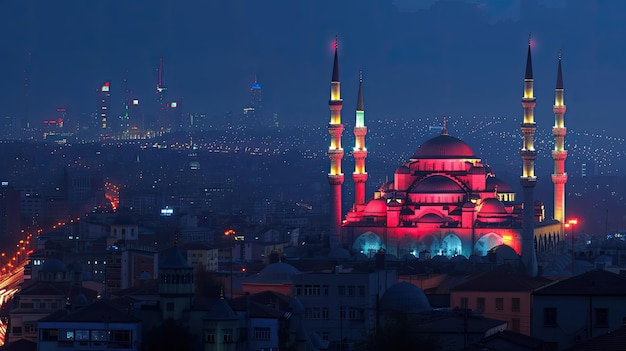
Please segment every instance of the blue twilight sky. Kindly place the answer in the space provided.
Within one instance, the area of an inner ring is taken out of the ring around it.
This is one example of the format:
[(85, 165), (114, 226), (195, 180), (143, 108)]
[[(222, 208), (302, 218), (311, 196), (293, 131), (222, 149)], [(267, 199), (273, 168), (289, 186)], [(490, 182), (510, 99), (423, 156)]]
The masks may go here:
[[(159, 56), (164, 56), (166, 82), (170, 99), (183, 100), (185, 111), (220, 116), (229, 110), (238, 113), (248, 100), (248, 90), (256, 74), (262, 87), (266, 111), (278, 112), (284, 123), (305, 121), (325, 125), (329, 117), (327, 105), (332, 65), (332, 42), (338, 34), (344, 117), (353, 118), (359, 69), (363, 69), (366, 119), (397, 119), (444, 115), (522, 116), (520, 102), (528, 37), (532, 31), (537, 123), (551, 125), (558, 51), (562, 48), (568, 127), (575, 129), (609, 130), (617, 136), (621, 133), (611, 126), (622, 122), (626, 75), (626, 1), (616, 0), (316, 0), (254, 0), (190, 1), (139, 0), (127, 1), (64, 0), (58, 1), (13, 0), (0, 3), (0, 116), (20, 116), (28, 110), (27, 120), (38, 121), (54, 115), (56, 107), (65, 106), (74, 118), (97, 110), (96, 90), (104, 81), (111, 81), (113, 111), (121, 111), (125, 75), (133, 97), (145, 102), (147, 114), (153, 102)], [(24, 78), (28, 76), (29, 88), (24, 89)]]

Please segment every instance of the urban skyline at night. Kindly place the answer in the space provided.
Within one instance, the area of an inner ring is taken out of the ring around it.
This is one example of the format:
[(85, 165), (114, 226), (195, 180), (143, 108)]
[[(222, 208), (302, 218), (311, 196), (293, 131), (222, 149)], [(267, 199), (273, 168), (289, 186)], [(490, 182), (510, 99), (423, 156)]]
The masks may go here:
[[(269, 113), (277, 112), (286, 126), (317, 119), (325, 112), (319, 104), (319, 87), (324, 85), (323, 61), (330, 53), (335, 34), (341, 38), (340, 54), (350, 69), (344, 70), (346, 105), (355, 103), (359, 69), (363, 69), (369, 87), (368, 109), (373, 117), (395, 120), (408, 120), (423, 116), (462, 115), (514, 117), (520, 113), (509, 103), (519, 94), (513, 78), (519, 73), (520, 50), (530, 31), (534, 37), (538, 125), (551, 124), (551, 102), (544, 95), (549, 95), (554, 78), (553, 70), (559, 51), (563, 52), (563, 66), (568, 78), (568, 103), (572, 111), (570, 128), (618, 136), (608, 126), (619, 114), (619, 90), (616, 85), (623, 73), (620, 66), (622, 51), (616, 42), (621, 2), (504, 1), (496, 3), (487, 1), (430, 1), (411, 6), (412, 1), (400, 1), (395, 4), (360, 3), (355, 16), (347, 16), (350, 4), (321, 3), (316, 5), (231, 3), (219, 2), (209, 5), (178, 4), (171, 9), (159, 2), (105, 6), (78, 4), (71, 8), (25, 3), (8, 5), (14, 15), (2, 24), (23, 31), (20, 41), (8, 40), (2, 60), (5, 79), (0, 89), (2, 115), (19, 117), (34, 123), (49, 118), (58, 107), (66, 107), (69, 119), (86, 119), (94, 110), (94, 93), (106, 80), (111, 82), (112, 113), (122, 114), (126, 90), (130, 90), (150, 117), (155, 106), (154, 89), (161, 57), (166, 65), (164, 76), (170, 101), (183, 99), (186, 113), (199, 113), (215, 118), (229, 112), (238, 114), (248, 99), (244, 90), (253, 84), (256, 76), (264, 89), (264, 108)], [(293, 15), (276, 19), (276, 5)], [(375, 26), (351, 26), (356, 17)], [(607, 124), (590, 123), (588, 116), (601, 117)], [(335, 25), (322, 27), (311, 25), (318, 21)], [(307, 13), (311, 22), (297, 20)], [(386, 101), (394, 100), (394, 109), (389, 109)]]
[(626, 80), (626, 2), (614, 0), (319, 0), (258, 2), (250, 0), (94, 2), (39, 3), (29, 0), (0, 5), (0, 30), (5, 39), (0, 49), (0, 347), (19, 351), (81, 349), (244, 351), (510, 350), (576, 351), (589, 345), (608, 350), (626, 331), (626, 137), (622, 132), (622, 82)]

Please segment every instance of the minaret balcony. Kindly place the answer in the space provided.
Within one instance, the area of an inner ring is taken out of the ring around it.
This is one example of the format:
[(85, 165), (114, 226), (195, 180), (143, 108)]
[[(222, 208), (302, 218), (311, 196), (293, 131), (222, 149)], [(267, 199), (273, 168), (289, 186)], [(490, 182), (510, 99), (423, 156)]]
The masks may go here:
[(565, 136), (567, 132), (567, 128), (565, 127), (553, 127), (552, 130), (553, 135), (556, 137), (563, 137)]
[(338, 149), (329, 149), (327, 152), (328, 157), (332, 160), (333, 159), (341, 159), (344, 155), (344, 150), (340, 148)]
[(363, 126), (364, 127), (354, 127), (354, 135), (358, 137), (363, 136), (365, 136), (367, 133), (367, 127)]
[(559, 115), (565, 114), (566, 110), (566, 106), (564, 105), (555, 105), (554, 104), (553, 109), (554, 114), (561, 114)]
[(552, 181), (555, 184), (564, 184), (567, 182), (568, 178), (568, 177), (567, 173), (564, 173), (560, 174), (553, 174), (551, 175)]
[(328, 130), (331, 135), (340, 134), (341, 134), (344, 128), (344, 126), (342, 123), (334, 124), (330, 123), (328, 126)]
[(552, 158), (556, 161), (564, 161), (567, 157), (567, 150), (552, 150)]
[(359, 159), (364, 159), (367, 157), (368, 151), (363, 149), (364, 150), (356, 149), (358, 150), (353, 150), (353, 157), (358, 160)]
[(344, 180), (344, 175), (343, 173), (341, 174), (328, 174), (327, 178), (330, 185), (339, 185), (343, 184)]
[(364, 173), (353, 173), (352, 176), (354, 182), (357, 183), (362, 183), (366, 182), (368, 178), (368, 174), (366, 172)]

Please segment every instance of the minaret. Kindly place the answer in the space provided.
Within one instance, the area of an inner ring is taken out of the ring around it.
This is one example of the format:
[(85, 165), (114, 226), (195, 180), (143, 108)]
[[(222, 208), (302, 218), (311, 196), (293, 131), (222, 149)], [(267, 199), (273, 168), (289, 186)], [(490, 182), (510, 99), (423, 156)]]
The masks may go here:
[(355, 168), (352, 176), (355, 183), (355, 205), (361, 205), (365, 204), (365, 183), (369, 177), (365, 169), (365, 159), (367, 156), (367, 150), (365, 146), (365, 136), (367, 133), (367, 128), (364, 123), (364, 109), (362, 91), (362, 71), (360, 71), (358, 97), (356, 109), (356, 120), (354, 129), (355, 141), (355, 146), (353, 150), (353, 154), (355, 161)]
[(554, 137), (554, 148), (552, 152), (552, 156), (554, 160), (554, 172), (552, 175), (552, 181), (554, 184), (554, 219), (559, 220), (562, 227), (565, 222), (565, 187), (568, 177), (565, 171), (564, 163), (567, 156), (567, 151), (564, 147), (564, 139), (567, 131), (564, 124), (564, 115), (566, 111), (566, 107), (564, 103), (564, 92), (561, 65), (561, 54), (559, 53), (556, 85), (555, 94), (555, 102), (553, 107), (553, 111), (555, 116), (555, 121), (552, 130)]
[(341, 144), (341, 137), (344, 127), (341, 121), (342, 100), (340, 94), (340, 85), (338, 61), (338, 40), (336, 37), (335, 44), (334, 64), (331, 81), (331, 90), (329, 104), (329, 108), (331, 113), (330, 122), (328, 126), (328, 131), (330, 135), (330, 145), (327, 154), (330, 160), (330, 170), (328, 174), (328, 181), (330, 185), (331, 199), (331, 224), (329, 242), (331, 248), (337, 248), (341, 246), (340, 235), (342, 216), (342, 185), (344, 181), (344, 175), (341, 168), (341, 163), (344, 153)]
[(529, 276), (537, 276), (537, 262), (534, 241), (534, 188), (536, 184), (536, 177), (534, 173), (534, 163), (536, 156), (536, 151), (534, 147), (534, 135), (536, 128), (536, 124), (534, 120), (534, 109), (536, 102), (533, 91), (533, 84), (534, 82), (532, 69), (531, 50), (531, 43), (529, 38), (529, 42), (523, 92), (522, 105), (524, 109), (524, 117), (520, 127), (523, 134), (523, 145), (520, 153), (523, 164), (522, 176), (520, 178), (520, 182), (523, 188), (523, 214), (522, 237), (522, 261)]

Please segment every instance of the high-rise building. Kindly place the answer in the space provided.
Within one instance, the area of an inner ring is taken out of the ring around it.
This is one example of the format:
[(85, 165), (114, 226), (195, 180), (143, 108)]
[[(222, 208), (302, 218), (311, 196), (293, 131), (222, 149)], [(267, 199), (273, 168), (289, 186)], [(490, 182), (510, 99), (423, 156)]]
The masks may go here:
[(167, 88), (164, 83), (164, 68), (163, 57), (160, 58), (159, 66), (156, 71), (157, 71), (156, 99), (158, 109), (157, 120), (156, 126), (151, 123), (150, 124), (151, 127), (155, 127), (157, 129), (164, 129), (168, 127), (167, 114), (168, 106), (167, 97), (166, 99)]
[(269, 120), (265, 120), (263, 115), (262, 102), (262, 89), (255, 75), (254, 81), (250, 88), (250, 99), (247, 107), (243, 109), (243, 124), (249, 128), (266, 128), (270, 127), (271, 123)]
[(6, 182), (0, 182), (0, 240), (4, 240), (17, 237), (20, 232), (20, 191), (15, 189)]
[(98, 128), (102, 134), (106, 134), (106, 132), (109, 128), (110, 108), (110, 81), (106, 81), (98, 90), (99, 117), (98, 124)]

